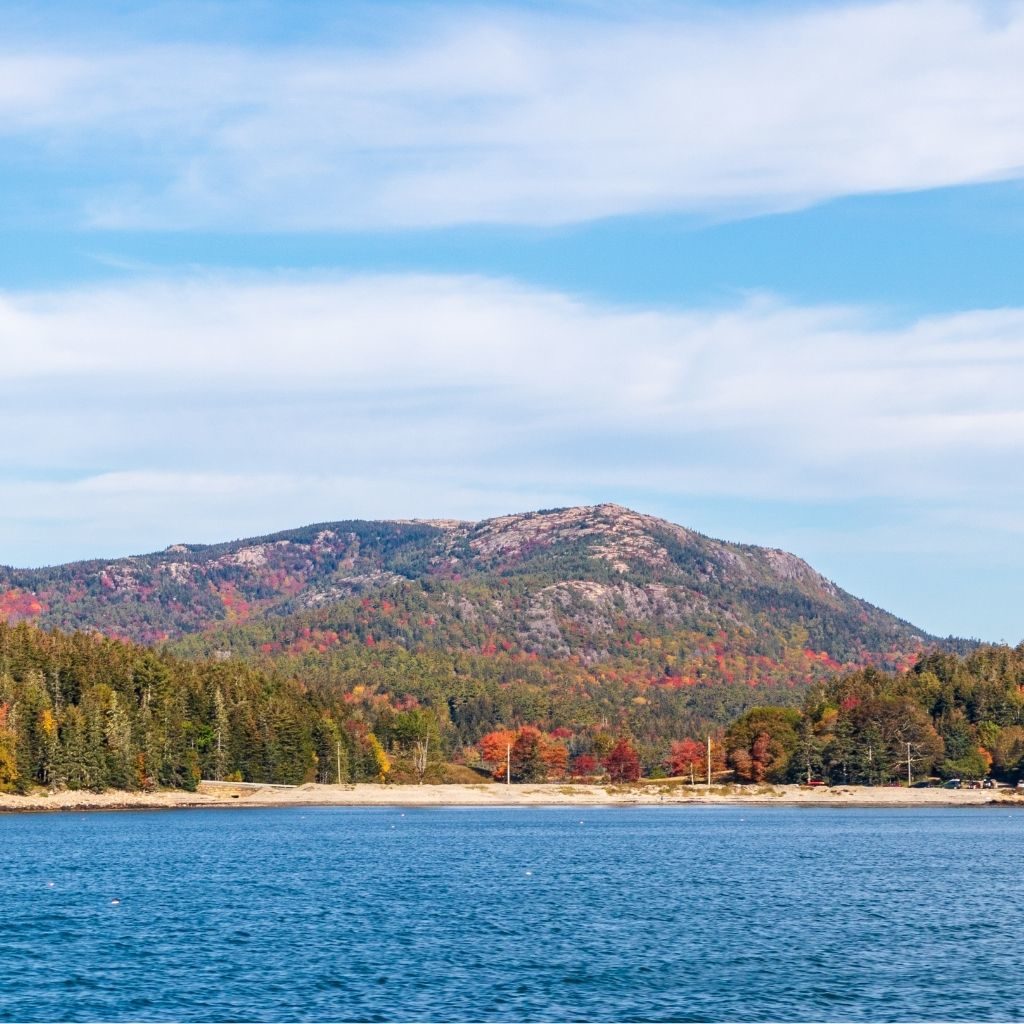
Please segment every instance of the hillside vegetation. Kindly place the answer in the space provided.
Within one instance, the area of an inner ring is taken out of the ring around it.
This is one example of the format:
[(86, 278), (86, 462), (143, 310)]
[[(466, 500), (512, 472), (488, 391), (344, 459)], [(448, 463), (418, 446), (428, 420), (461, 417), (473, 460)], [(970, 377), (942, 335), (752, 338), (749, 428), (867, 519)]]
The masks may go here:
[(350, 643), (399, 645), (408, 652), (437, 651), (569, 660), (579, 664), (633, 666), (633, 675), (674, 680), (681, 686), (706, 681), (799, 685), (846, 664), (904, 668), (933, 637), (836, 587), (795, 556), (781, 551), (713, 540), (679, 526), (610, 504), (508, 516), (481, 522), (340, 522), (214, 546), (176, 545), (160, 553), (105, 562), (94, 561), (36, 570), (0, 569), (0, 619), (68, 630), (89, 629), (151, 645), (198, 637), (180, 650), (295, 655), (326, 653)]
[(729, 727), (723, 741), (728, 763), (741, 781), (798, 781), (819, 778), (830, 782), (876, 785), (932, 776), (978, 780), (990, 775), (1008, 781), (1020, 778), (1024, 764), (1024, 646), (982, 647), (963, 657), (935, 652), (923, 656), (907, 674), (889, 675), (870, 668), (836, 678), (809, 691), (800, 709), (761, 706), (748, 711)]
[[(516, 782), (571, 776), (627, 781), (644, 774), (689, 773), (703, 769), (704, 746), (693, 719), (653, 713), (650, 705), (626, 699), (605, 718), (577, 694), (559, 703), (546, 700), (544, 688), (520, 680), (495, 688), (492, 704), (481, 701), (488, 687), (469, 675), (452, 674), (448, 685), (399, 690), (389, 696), (346, 679), (311, 682), (240, 660), (187, 659), (95, 635), (48, 633), (23, 623), (0, 627), (0, 790), (24, 790), (38, 784), (56, 788), (194, 788), (201, 778), (290, 783), (443, 779), (442, 763), (453, 760), (501, 773), (509, 767)], [(1024, 645), (1016, 649), (983, 647), (964, 658), (947, 654), (926, 654), (908, 674), (892, 675), (868, 668), (810, 688), (799, 707), (750, 707), (714, 736), (715, 770), (731, 770), (740, 781), (781, 781), (823, 776), (832, 781), (877, 784), (904, 777), (908, 755), (914, 778), (933, 772), (979, 778), (990, 771), (1008, 778), (1019, 772), (1024, 746)]]

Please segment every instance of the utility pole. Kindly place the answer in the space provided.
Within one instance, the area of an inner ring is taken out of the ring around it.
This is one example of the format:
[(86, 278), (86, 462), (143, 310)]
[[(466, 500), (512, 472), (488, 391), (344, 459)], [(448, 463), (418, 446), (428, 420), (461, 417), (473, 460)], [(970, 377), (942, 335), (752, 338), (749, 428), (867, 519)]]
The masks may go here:
[(707, 788), (710, 789), (712, 774), (712, 743), (710, 733), (707, 737), (707, 759), (706, 763), (707, 775)]
[(338, 740), (336, 748), (336, 772), (337, 770), (336, 780), (337, 784), (341, 785), (341, 759), (340, 740)]
[(510, 776), (511, 772), (511, 743), (507, 743), (506, 773), (506, 784), (510, 785), (511, 780)]

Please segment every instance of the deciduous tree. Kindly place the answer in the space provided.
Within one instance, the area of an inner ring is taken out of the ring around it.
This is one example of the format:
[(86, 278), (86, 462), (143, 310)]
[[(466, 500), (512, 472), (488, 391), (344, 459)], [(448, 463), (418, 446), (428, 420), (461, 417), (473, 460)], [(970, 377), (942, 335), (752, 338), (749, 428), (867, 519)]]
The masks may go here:
[(637, 781), (641, 776), (641, 765), (639, 756), (632, 742), (627, 737), (620, 737), (604, 760), (604, 766), (612, 782), (627, 783)]
[(705, 744), (691, 738), (680, 741), (674, 741), (671, 746), (670, 753), (666, 765), (672, 775), (678, 776), (689, 775), (691, 786), (695, 781), (695, 774), (706, 769), (707, 750)]

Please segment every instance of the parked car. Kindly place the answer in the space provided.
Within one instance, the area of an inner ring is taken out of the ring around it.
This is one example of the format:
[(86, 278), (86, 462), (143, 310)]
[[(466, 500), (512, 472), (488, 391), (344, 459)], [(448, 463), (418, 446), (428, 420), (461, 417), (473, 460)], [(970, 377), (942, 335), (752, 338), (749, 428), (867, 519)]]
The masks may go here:
[(956, 789), (958, 790), (962, 788), (962, 781), (958, 778), (952, 778), (947, 780), (942, 784), (942, 788), (952, 789)]
[(982, 785), (984, 789), (992, 789), (996, 788), (996, 784), (994, 780), (990, 778), (983, 779)]
[(1017, 781), (1016, 788), (1018, 790), (1024, 790), (1024, 779)]

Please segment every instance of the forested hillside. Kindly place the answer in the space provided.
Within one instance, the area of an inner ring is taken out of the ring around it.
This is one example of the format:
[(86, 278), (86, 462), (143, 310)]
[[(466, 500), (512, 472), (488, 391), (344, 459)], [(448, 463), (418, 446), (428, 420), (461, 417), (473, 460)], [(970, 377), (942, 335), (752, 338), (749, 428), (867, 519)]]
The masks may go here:
[[(384, 777), (412, 780), (420, 743), (435, 778), (441, 761), (481, 764), (480, 741), (494, 730), (531, 728), (565, 752), (554, 764), (564, 770), (585, 755), (595, 760), (579, 762), (592, 772), (620, 737), (630, 737), (649, 766), (661, 763), (672, 739), (725, 723), (756, 702), (758, 690), (744, 683), (646, 684), (605, 665), (591, 671), (574, 660), (425, 651), (413, 654), (398, 645), (343, 645), (333, 653), (259, 659), (182, 656), (92, 634), (49, 632), (22, 623), (0, 627), (0, 786), (108, 787), (193, 786), (200, 777), (282, 782), (366, 781)], [(771, 690), (778, 700), (799, 701), (800, 689)]]
[[(700, 683), (683, 702), (671, 688), (635, 696), (619, 683), (589, 684), (581, 668), (563, 660), (557, 680), (532, 676), (528, 667), (501, 676), (500, 660), (455, 656), (437, 663), (406, 661), (399, 650), (377, 662), (394, 672), (391, 689), (361, 681), (358, 672), (305, 679), (272, 665), (262, 669), (240, 658), (216, 660), (184, 658), (96, 635), (47, 633), (25, 623), (0, 627), (0, 789), (193, 787), (203, 778), (290, 783), (445, 779), (445, 761), (500, 771), (503, 754), (512, 746), (514, 780), (572, 777), (629, 779), (641, 774), (685, 774), (703, 767), (704, 735), (713, 730), (716, 770), (730, 770), (739, 781), (784, 781), (812, 777), (877, 784), (905, 777), (908, 755), (913, 777), (931, 774), (1016, 777), (1024, 751), (1024, 648), (981, 648), (967, 656), (926, 654), (909, 673), (890, 675), (871, 668), (831, 679), (806, 691), (777, 690), (790, 707), (752, 707), (753, 693)], [(370, 672), (375, 652), (362, 648)]]

